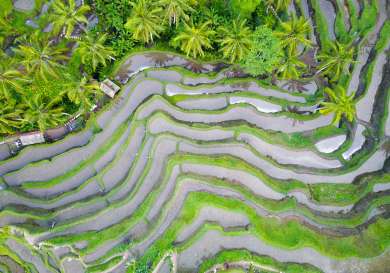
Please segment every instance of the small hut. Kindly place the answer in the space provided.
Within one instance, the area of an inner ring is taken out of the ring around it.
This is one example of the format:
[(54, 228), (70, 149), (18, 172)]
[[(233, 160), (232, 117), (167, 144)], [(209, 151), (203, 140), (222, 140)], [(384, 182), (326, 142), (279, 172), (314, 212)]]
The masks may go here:
[(100, 85), (100, 89), (107, 95), (112, 98), (114, 97), (116, 93), (120, 90), (120, 87), (110, 80), (109, 79), (105, 79)]
[(41, 143), (45, 142), (45, 138), (43, 133), (39, 131), (37, 132), (33, 132), (21, 135), (19, 138), (20, 141), (23, 146), (24, 146)]

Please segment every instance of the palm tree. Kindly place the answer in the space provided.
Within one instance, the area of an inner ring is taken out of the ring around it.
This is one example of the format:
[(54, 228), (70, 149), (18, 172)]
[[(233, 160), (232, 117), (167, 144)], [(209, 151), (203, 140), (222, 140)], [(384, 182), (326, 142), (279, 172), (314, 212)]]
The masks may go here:
[(281, 78), (286, 79), (298, 79), (302, 73), (302, 69), (306, 67), (305, 63), (299, 60), (298, 55), (290, 56), (290, 55), (286, 57), (284, 62), (279, 66), (278, 71)]
[[(225, 17), (221, 16), (216, 9), (207, 7), (202, 7), (201, 11), (200, 12), (202, 15), (202, 21), (209, 21), (211, 25), (211, 27), (217, 27), (222, 25), (226, 23), (227, 21)], [(227, 10), (226, 16), (229, 16), (229, 12)]]
[(161, 24), (161, 20), (159, 16), (162, 10), (161, 7), (156, 6), (153, 1), (141, 0), (136, 1), (138, 2), (131, 1), (130, 3), (133, 8), (130, 16), (125, 24), (125, 28), (129, 29), (132, 33), (132, 37), (137, 40), (147, 43), (153, 42), (153, 37), (160, 37), (158, 33), (163, 32), (164, 28)]
[[(266, 11), (268, 12), (270, 10), (276, 19), (280, 22), (282, 21), (278, 15), (278, 12), (282, 11), (287, 10), (289, 5), (290, 5), (291, 0), (265, 0), (265, 3), (267, 7)], [(268, 16), (264, 18), (265, 22), (265, 25), (271, 28), (274, 24), (275, 22), (273, 18)]]
[(62, 96), (56, 96), (52, 98), (42, 93), (35, 93), (30, 96), (24, 96), (23, 101), (26, 108), (23, 117), (25, 121), (29, 123), (35, 127), (38, 127), (40, 131), (44, 131), (48, 128), (55, 127), (63, 123), (67, 120), (68, 116), (69, 115), (64, 112), (64, 108), (60, 105), (62, 101)]
[(60, 33), (62, 30), (66, 37), (71, 36), (76, 25), (81, 25), (83, 23), (87, 24), (88, 22), (87, 18), (85, 17), (85, 13), (89, 11), (90, 7), (87, 5), (82, 5), (78, 8), (76, 8), (75, 0), (67, 0), (68, 4), (62, 0), (55, 0), (53, 4), (52, 3), (53, 11), (51, 18), (53, 21), (53, 32), (56, 34)]
[(15, 130), (21, 128), (24, 124), (22, 117), (21, 119), (22, 110), (20, 107), (20, 105), (15, 103), (15, 101), (0, 97), (0, 134), (6, 135), (7, 134), (11, 134), (15, 132)]
[[(164, 7), (164, 20), (168, 20), (168, 24), (171, 26), (173, 23), (177, 27), (181, 20), (188, 21), (190, 17), (186, 14), (189, 12), (193, 12), (194, 10), (190, 5), (189, 0), (161, 0), (157, 3), (162, 7)], [(191, 1), (192, 3), (190, 4), (196, 4)]]
[(81, 80), (73, 82), (73, 83), (69, 85), (66, 91), (66, 93), (70, 101), (79, 106), (80, 106), (80, 109), (84, 112), (89, 110), (93, 105), (93, 98), (94, 98), (102, 92), (98, 92), (98, 90), (100, 90), (98, 83), (95, 81), (88, 81), (86, 77), (83, 77)]
[(321, 62), (318, 68), (318, 73), (322, 72), (324, 75), (328, 75), (332, 81), (337, 81), (343, 72), (348, 72), (349, 65), (355, 61), (353, 61), (354, 49), (352, 46), (339, 43), (336, 41), (333, 43), (331, 43), (329, 49), (325, 52), (318, 55), (318, 58)]
[(355, 92), (348, 96), (344, 87), (336, 86), (335, 91), (334, 91), (327, 87), (325, 89), (326, 95), (327, 93), (330, 99), (330, 102), (322, 102), (323, 107), (320, 108), (320, 113), (326, 115), (330, 113), (336, 113), (333, 121), (334, 124), (338, 124), (338, 123), (343, 116), (349, 121), (351, 122), (355, 119), (356, 109), (355, 110), (356, 101), (354, 101)]
[(250, 51), (251, 41), (250, 37), (251, 33), (249, 27), (245, 26), (246, 20), (241, 21), (237, 20), (233, 20), (232, 26), (226, 27), (221, 27), (219, 32), (220, 32), (222, 38), (219, 41), (221, 46), (220, 51), (222, 51), (224, 58), (229, 59), (230, 62), (233, 63), (237, 61), (241, 61), (244, 56)]
[(309, 21), (302, 17), (297, 18), (294, 13), (291, 20), (287, 22), (281, 22), (282, 31), (275, 31), (275, 35), (280, 38), (282, 47), (287, 48), (289, 55), (296, 55), (296, 50), (299, 44), (310, 47), (312, 42), (306, 38), (311, 29)]
[(78, 47), (76, 48), (74, 53), (80, 55), (81, 61), (84, 65), (92, 64), (93, 71), (95, 71), (98, 65), (101, 64), (106, 67), (106, 60), (113, 60), (115, 53), (110, 47), (106, 47), (104, 44), (107, 38), (106, 33), (98, 37), (93, 36), (92, 34), (88, 33), (83, 39), (78, 42)]
[(20, 63), (24, 66), (28, 73), (34, 74), (47, 82), (47, 76), (50, 75), (54, 77), (58, 77), (58, 69), (64, 66), (58, 62), (68, 59), (66, 55), (64, 54), (66, 50), (62, 48), (51, 46), (51, 42), (49, 42), (45, 39), (40, 38), (37, 34), (33, 34), (29, 39), (26, 44), (21, 44), (18, 48), (14, 50), (17, 55), (22, 59)]
[(21, 82), (26, 80), (22, 80), (22, 74), (17, 70), (13, 68), (12, 67), (10, 62), (5, 59), (4, 61), (0, 62), (0, 95), (6, 97), (4, 98), (9, 99), (11, 98), (12, 90), (20, 90), (21, 88)]
[(289, 7), (291, 0), (266, 0), (266, 3), (268, 7), (272, 7), (275, 11), (282, 11), (287, 10), (288, 6)]
[(14, 35), (15, 35), (15, 29), (10, 22), (10, 21), (5, 18), (2, 18), (0, 15), (0, 47), (3, 46), (3, 43), (6, 37), (10, 36), (11, 34)]
[(210, 37), (214, 35), (215, 32), (209, 28), (210, 22), (211, 21), (207, 21), (200, 25), (201, 26), (196, 26), (192, 23), (189, 25), (185, 23), (184, 25), (184, 29), (173, 39), (173, 43), (179, 43), (181, 50), (185, 52), (187, 56), (191, 56), (195, 58), (199, 55), (204, 56), (203, 48), (212, 48), (211, 44)]

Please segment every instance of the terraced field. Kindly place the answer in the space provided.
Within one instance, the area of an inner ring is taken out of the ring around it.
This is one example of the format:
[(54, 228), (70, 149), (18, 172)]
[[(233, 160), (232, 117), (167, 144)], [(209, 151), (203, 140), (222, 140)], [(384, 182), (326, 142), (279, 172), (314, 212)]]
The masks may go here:
[[(52, 144), (35, 145), (24, 149), (16, 156), (0, 162), (0, 272), (165, 272), (244, 272), (250, 268), (263, 272), (389, 272), (390, 217), (390, 160), (383, 146), (390, 139), (389, 92), (390, 88), (389, 23), (387, 0), (378, 1), (378, 15), (375, 25), (356, 38), (356, 62), (351, 69), (348, 92), (356, 91), (358, 121), (351, 127), (341, 124), (338, 128), (332, 124), (333, 115), (320, 115), (317, 110), (322, 99), (314, 77), (305, 84), (307, 92), (299, 93), (286, 89), (281, 81), (270, 87), (257, 79), (238, 73), (234, 67), (219, 63), (200, 63), (169, 52), (150, 51), (133, 54), (119, 64), (113, 77), (123, 88), (113, 101), (88, 120), (84, 129)], [(366, 5), (358, 1), (302, 0), (292, 8), (308, 17), (314, 25), (312, 39), (318, 46), (339, 37), (342, 23), (345, 31), (350, 33), (364, 17)], [(348, 10), (341, 9), (341, 2), (348, 2)]]

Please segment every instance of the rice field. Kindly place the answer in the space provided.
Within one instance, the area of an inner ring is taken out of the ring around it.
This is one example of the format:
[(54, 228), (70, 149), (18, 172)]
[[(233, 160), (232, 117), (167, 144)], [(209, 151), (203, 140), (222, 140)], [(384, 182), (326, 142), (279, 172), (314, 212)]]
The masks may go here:
[[(13, 157), (0, 161), (0, 272), (90, 272), (184, 273), (189, 272), (314, 272), (336, 273), (359, 272), (389, 272), (390, 217), (390, 167), (389, 150), (384, 147), (390, 136), (389, 96), (390, 84), (390, 36), (382, 30), (389, 19), (389, 8), (385, 0), (377, 2), (378, 15), (373, 26), (356, 38), (356, 62), (350, 68), (347, 92), (357, 91), (356, 120), (349, 129), (344, 123), (335, 128), (332, 115), (321, 115), (318, 110), (322, 98), (317, 95), (321, 88), (314, 78), (306, 83), (307, 92), (290, 91), (280, 80), (269, 86), (257, 78), (237, 75), (234, 66), (217, 62), (200, 62), (171, 52), (161, 51), (148, 51), (133, 53), (118, 63), (112, 78), (122, 89), (113, 100), (89, 118), (84, 128), (54, 143), (29, 146)], [(353, 24), (363, 19), (367, 1), (330, 0), (303, 0), (294, 2), (293, 9), (310, 19), (314, 29), (310, 39), (322, 47), (359, 27)]]

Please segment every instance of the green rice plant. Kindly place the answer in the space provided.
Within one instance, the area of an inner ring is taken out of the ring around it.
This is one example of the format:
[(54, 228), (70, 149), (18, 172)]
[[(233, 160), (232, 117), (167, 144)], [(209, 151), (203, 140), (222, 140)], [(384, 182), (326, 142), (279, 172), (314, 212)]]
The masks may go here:
[(300, 264), (290, 263), (283, 263), (276, 260), (268, 256), (261, 256), (251, 252), (247, 250), (239, 249), (232, 249), (230, 250), (223, 250), (219, 252), (214, 256), (209, 258), (202, 262), (199, 268), (199, 273), (204, 273), (208, 270), (213, 266), (219, 264), (223, 264), (226, 262), (235, 262), (244, 261), (256, 263), (264, 266), (264, 268), (270, 267), (279, 271), (289, 273), (302, 273), (300, 272), (312, 273), (316, 272), (317, 273), (322, 272), (316, 268), (312, 266)]

